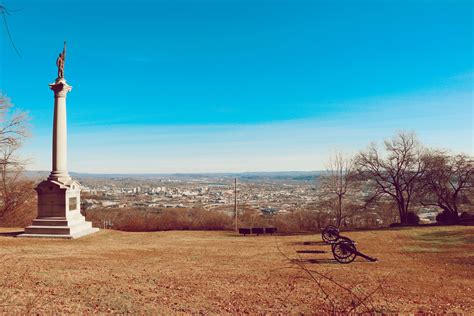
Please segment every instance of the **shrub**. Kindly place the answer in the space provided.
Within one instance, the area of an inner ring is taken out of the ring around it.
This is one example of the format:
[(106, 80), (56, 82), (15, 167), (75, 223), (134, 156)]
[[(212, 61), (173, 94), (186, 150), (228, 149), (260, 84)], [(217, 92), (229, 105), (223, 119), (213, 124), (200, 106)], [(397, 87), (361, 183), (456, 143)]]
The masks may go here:
[(118, 230), (139, 232), (148, 231), (185, 230), (228, 230), (232, 229), (232, 218), (224, 213), (194, 208), (189, 209), (140, 209), (118, 209), (96, 210), (89, 210), (87, 213), (87, 219), (92, 221), (94, 226), (98, 227), (102, 227), (104, 220), (111, 221), (113, 226), (111, 228)]
[(10, 207), (5, 207), (4, 203), (5, 199), (0, 202), (0, 226), (7, 227), (25, 227), (32, 224), (32, 221), (37, 217), (37, 199), (33, 182), (29, 181), (20, 181), (15, 184), (15, 188), (10, 188)]
[(407, 215), (407, 224), (410, 225), (418, 225), (420, 220), (418, 215), (416, 213), (412, 212), (408, 212)]
[(319, 231), (323, 228), (329, 224), (329, 220), (325, 217), (324, 219), (321, 218), (324, 213), (316, 211), (308, 210), (299, 210), (281, 216), (277, 216), (275, 225), (278, 229), (279, 232), (294, 233), (298, 232)]
[(396, 222), (397, 223), (392, 223), (388, 226), (391, 228), (404, 226), (400, 223)]
[[(201, 208), (191, 208), (187, 209), (179, 208), (145, 208), (139, 209), (121, 208), (109, 209), (88, 209), (86, 219), (91, 221), (95, 227), (103, 227), (104, 220), (112, 222), (112, 229), (127, 231), (156, 231), (179, 230), (234, 230), (234, 216), (230, 213), (226, 213), (225, 209), (220, 211), (216, 210), (209, 211)], [(264, 216), (259, 209), (245, 206), (239, 210), (238, 227), (242, 228), (271, 227), (276, 227), (279, 233), (319, 232), (326, 226), (335, 222), (335, 218), (329, 213), (317, 210), (298, 210), (286, 213), (278, 213), (272, 216)], [(348, 227), (352, 228), (359, 227), (374, 227), (368, 220), (376, 215), (370, 214), (366, 216), (357, 215), (347, 219)], [(418, 222), (413, 219), (412, 225)], [(414, 218), (418, 218), (414, 213)]]
[(412, 212), (408, 212), (407, 215), (407, 222), (405, 223), (394, 222), (390, 224), (389, 225), (390, 228), (393, 228), (407, 226), (419, 225), (419, 221), (420, 221), (419, 217), (416, 213)]
[(455, 213), (447, 211), (442, 211), (444, 212), (439, 213), (436, 218), (436, 221), (443, 224), (453, 224), (458, 222), (458, 217)]
[(460, 215), (460, 219), (463, 220), (469, 220), (474, 219), (474, 214), (468, 213), (470, 212), (464, 212)]

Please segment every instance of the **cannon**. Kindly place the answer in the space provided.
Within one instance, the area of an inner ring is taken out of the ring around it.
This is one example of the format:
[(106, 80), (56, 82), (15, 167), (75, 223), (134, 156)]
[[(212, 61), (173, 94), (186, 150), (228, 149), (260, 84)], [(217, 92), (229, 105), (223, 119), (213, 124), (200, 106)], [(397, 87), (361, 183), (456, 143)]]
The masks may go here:
[(362, 253), (357, 250), (355, 241), (354, 241), (347, 237), (341, 236), (339, 230), (336, 226), (328, 225), (322, 232), (322, 238), (324, 242), (331, 245), (331, 249), (334, 257), (336, 261), (340, 263), (347, 264), (353, 262), (357, 256), (359, 256), (371, 262), (376, 262), (377, 259), (369, 256)]
[(357, 256), (361, 257), (371, 262), (376, 262), (377, 259), (369, 256), (358, 251), (356, 247), (356, 243), (351, 239), (346, 237), (340, 236), (336, 242), (331, 244), (332, 253), (336, 261), (343, 264), (347, 264), (353, 262)]
[(322, 238), (324, 242), (328, 244), (332, 244), (336, 242), (338, 239), (340, 235), (340, 231), (339, 230), (336, 226), (330, 225), (326, 227), (325, 227), (323, 231), (322, 232)]

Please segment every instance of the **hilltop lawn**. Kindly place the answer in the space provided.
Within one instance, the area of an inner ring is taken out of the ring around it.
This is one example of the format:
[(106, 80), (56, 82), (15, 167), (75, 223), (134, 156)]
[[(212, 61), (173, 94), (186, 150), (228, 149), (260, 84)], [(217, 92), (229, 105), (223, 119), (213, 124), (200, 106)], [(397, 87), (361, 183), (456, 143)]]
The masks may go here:
[[(295, 262), (326, 275), (361, 295), (376, 289), (376, 293), (367, 300), (373, 310), (384, 312), (455, 312), (474, 313), (474, 227), (440, 227), (412, 228), (343, 233), (357, 241), (360, 250), (379, 259), (378, 263), (370, 263), (359, 258), (349, 266), (334, 263), (329, 247), (321, 244), (319, 235), (241, 237), (231, 232), (208, 232), (180, 231), (145, 233), (130, 233), (107, 230), (76, 240), (20, 239), (11, 236), (12, 229), (0, 229), (0, 312), (41, 313), (146, 312), (171, 313), (313, 313), (328, 306), (320, 287), (315, 282), (303, 277), (308, 276)], [(337, 286), (325, 282), (322, 290), (338, 293)], [(344, 304), (335, 300), (332, 304)]]

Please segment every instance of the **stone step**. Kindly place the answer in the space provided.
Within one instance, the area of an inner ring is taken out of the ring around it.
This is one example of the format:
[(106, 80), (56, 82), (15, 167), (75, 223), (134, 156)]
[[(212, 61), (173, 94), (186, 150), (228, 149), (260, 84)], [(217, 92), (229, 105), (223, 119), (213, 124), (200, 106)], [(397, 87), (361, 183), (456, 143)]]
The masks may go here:
[(71, 235), (67, 234), (37, 234), (29, 233), (25, 233), (17, 236), (19, 238), (46, 238), (65, 239), (73, 239), (75, 238)]
[(24, 238), (44, 238), (65, 239), (74, 239), (82, 237), (99, 231), (99, 228), (97, 228), (91, 227), (93, 228), (83, 230), (75, 233), (73, 234), (43, 234), (25, 233), (17, 236), (17, 237)]
[(84, 221), (84, 217), (82, 216), (76, 216), (72, 218), (38, 218), (33, 221), (32, 226), (72, 226), (79, 223)]
[(59, 235), (66, 235), (70, 234), (70, 227), (66, 226), (38, 226), (32, 225), (25, 228), (25, 233), (28, 234), (40, 234)]
[(35, 219), (32, 224), (32, 226), (68, 226), (68, 220), (66, 219), (57, 220), (47, 219)]
[(81, 231), (86, 230), (92, 228), (92, 223), (84, 220), (73, 223), (67, 221), (63, 221), (64, 225), (58, 226), (60, 225), (44, 225), (44, 222), (40, 221), (41, 225), (37, 225), (34, 221), (33, 225), (29, 226), (25, 229), (25, 234), (42, 234), (59, 235), (64, 234), (69, 235), (77, 233)]
[(91, 222), (86, 221), (84, 215), (83, 217), (78, 211), (77, 214), (70, 214), (70, 217), (44, 217), (38, 218), (33, 221), (32, 225), (25, 228), (25, 233), (17, 236), (18, 237), (34, 237), (57, 238), (65, 238), (69, 239), (78, 238), (99, 231), (99, 228), (93, 228)]

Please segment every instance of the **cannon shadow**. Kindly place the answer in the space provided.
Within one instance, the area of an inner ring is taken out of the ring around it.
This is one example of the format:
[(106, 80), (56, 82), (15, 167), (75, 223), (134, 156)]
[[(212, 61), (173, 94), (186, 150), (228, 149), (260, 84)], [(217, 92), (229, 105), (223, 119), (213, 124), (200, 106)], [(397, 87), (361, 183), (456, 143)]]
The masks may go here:
[(328, 259), (294, 259), (291, 261), (295, 263), (312, 264), (339, 264), (335, 259), (331, 259), (327, 258)]
[(323, 254), (328, 252), (324, 250), (298, 250), (295, 252), (305, 254)]
[(299, 246), (303, 245), (307, 246), (308, 245), (329, 245), (323, 241), (305, 241), (303, 242), (294, 242), (290, 244), (295, 245), (301, 245)]

